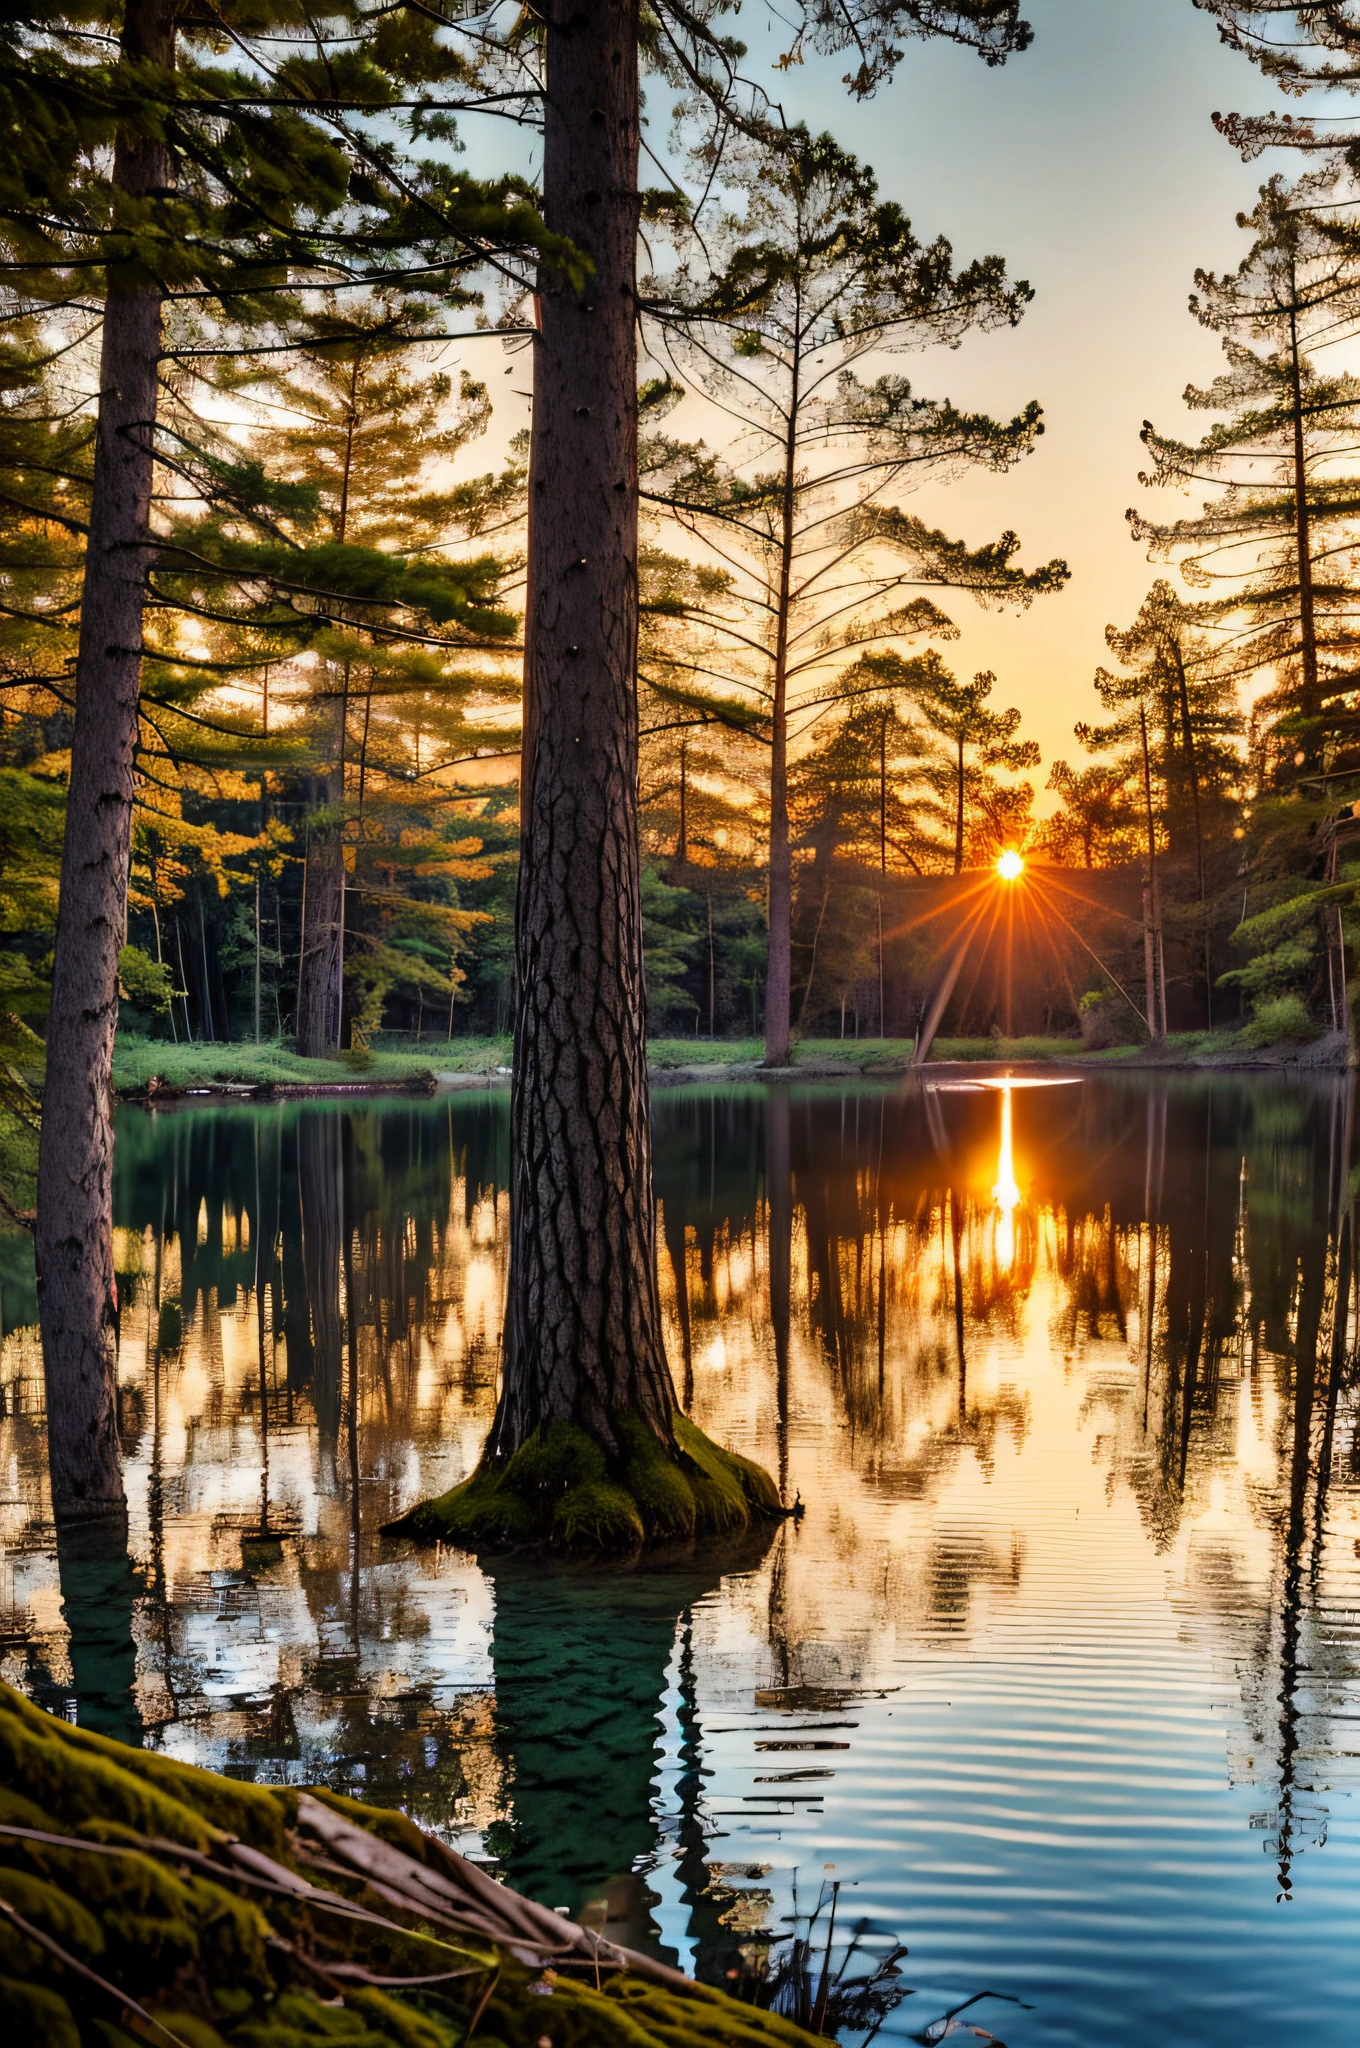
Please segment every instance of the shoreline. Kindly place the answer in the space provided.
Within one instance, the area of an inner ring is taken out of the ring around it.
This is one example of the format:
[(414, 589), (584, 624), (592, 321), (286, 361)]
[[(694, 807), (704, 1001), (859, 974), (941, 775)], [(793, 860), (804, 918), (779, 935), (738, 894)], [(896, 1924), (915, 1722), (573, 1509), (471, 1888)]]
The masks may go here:
[[(1018, 1079), (1077, 1078), (1103, 1074), (1337, 1074), (1347, 1071), (1347, 1037), (1336, 1031), (1308, 1044), (1253, 1048), (1193, 1033), (1155, 1053), (1149, 1048), (1082, 1049), (1076, 1041), (944, 1042), (922, 1069), (911, 1066), (910, 1041), (856, 1041), (852, 1055), (833, 1044), (808, 1044), (787, 1067), (767, 1068), (751, 1043), (733, 1042), (732, 1057), (722, 1057), (718, 1043), (706, 1041), (697, 1058), (686, 1058), (688, 1042), (660, 1041), (648, 1065), (653, 1090), (709, 1085), (900, 1082), (909, 1078), (990, 1081), (1009, 1073)], [(505, 1089), (512, 1078), (498, 1048), (479, 1041), (463, 1054), (425, 1060), (409, 1051), (374, 1053), (368, 1067), (334, 1071), (339, 1062), (302, 1060), (280, 1048), (239, 1045), (167, 1049), (169, 1074), (161, 1077), (145, 1043), (139, 1046), (132, 1074), (115, 1061), (115, 1092), (119, 1103), (150, 1108), (213, 1103), (451, 1095)]]

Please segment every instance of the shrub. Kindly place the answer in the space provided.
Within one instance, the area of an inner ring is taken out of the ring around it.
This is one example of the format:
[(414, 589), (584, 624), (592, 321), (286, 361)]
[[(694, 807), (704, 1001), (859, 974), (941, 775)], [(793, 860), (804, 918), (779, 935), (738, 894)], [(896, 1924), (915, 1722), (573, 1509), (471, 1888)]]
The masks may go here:
[(1139, 1043), (1147, 1035), (1142, 1020), (1124, 998), (1115, 992), (1106, 990), (1093, 990), (1083, 994), (1079, 1007), (1079, 1017), (1083, 1046), (1091, 1050), (1103, 1050), (1114, 1046)]
[(1286, 994), (1258, 1001), (1254, 1006), (1252, 1017), (1241, 1033), (1244, 1043), (1254, 1047), (1263, 1047), (1279, 1043), (1303, 1042), (1316, 1036), (1316, 1027), (1301, 997), (1296, 994)]

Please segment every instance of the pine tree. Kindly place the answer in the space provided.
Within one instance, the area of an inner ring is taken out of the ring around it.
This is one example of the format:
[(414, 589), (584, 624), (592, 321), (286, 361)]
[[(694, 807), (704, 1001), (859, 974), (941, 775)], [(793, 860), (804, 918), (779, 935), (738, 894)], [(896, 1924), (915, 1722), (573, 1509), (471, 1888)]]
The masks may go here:
[(681, 1018), (687, 1025), (700, 1012), (686, 981), (702, 942), (700, 924), (704, 907), (689, 890), (666, 883), (650, 863), (643, 867), (641, 889), (649, 1027), (662, 1032)]
[[(637, 282), (641, 63), (645, 47), (668, 82), (704, 96), (719, 118), (760, 119), (737, 75), (738, 51), (716, 13), (662, 1), (644, 16), (637, 0), (605, 0), (590, 10), (549, 0), (534, 12), (544, 74), (543, 211), (547, 228), (584, 252), (591, 266), (584, 281), (547, 266), (539, 277), (529, 515), (521, 860), (517, 923), (518, 1006), (512, 1115), (512, 1237), (501, 1398), (481, 1469), (464, 1493), (431, 1508), (425, 1527), (460, 1530), (463, 1541), (494, 1540), (506, 1494), (536, 1495), (535, 1530), (613, 1548), (714, 1519), (715, 1498), (672, 1462), (681, 1430), (661, 1332), (646, 1066), (637, 789)], [(998, 62), (1029, 39), (1012, 0), (847, 0), (842, 8), (796, 8), (793, 33), (818, 49), (854, 51), (861, 94), (891, 72), (906, 38), (944, 33)], [(671, 1475), (642, 1514), (628, 1485), (580, 1494), (574, 1474), (625, 1466), (625, 1442)], [(526, 1469), (548, 1433), (556, 1451), (552, 1468)], [(728, 1497), (738, 1518), (747, 1487), (768, 1488), (746, 1473)]]
[[(905, 689), (897, 698), (885, 693), (868, 702), (855, 702), (815, 746), (799, 756), (790, 773), (791, 807), (799, 843), (886, 873), (894, 865), (923, 873), (935, 852), (922, 816), (929, 797), (919, 784), (926, 747), (921, 729), (910, 717)], [(937, 663), (925, 661), (905, 667), (935, 675)]]
[(1053, 761), (1047, 785), (1060, 796), (1060, 809), (1044, 822), (1038, 837), (1038, 849), (1060, 864), (1081, 866), (1087, 870), (1112, 865), (1128, 857), (1138, 843), (1136, 805), (1125, 764), (1099, 762), (1076, 770), (1062, 757)]
[(1307, 179), (1292, 188), (1273, 178), (1243, 223), (1254, 239), (1236, 273), (1198, 273), (1190, 307), (1202, 325), (1221, 335), (1229, 368), (1206, 389), (1186, 388), (1187, 406), (1228, 415), (1197, 443), (1182, 443), (1145, 424), (1142, 436), (1155, 465), (1139, 479), (1148, 485), (1180, 488), (1210, 478), (1226, 486), (1197, 516), (1161, 526), (1131, 510), (1132, 533), (1157, 557), (1177, 559), (1188, 583), (1213, 593), (1193, 608), (1194, 625), (1216, 630), (1229, 646), (1220, 670), (1238, 686), (1267, 675), (1273, 684), (1264, 711), (1275, 737), (1268, 773), (1282, 790), (1323, 776), (1336, 707), (1360, 650), (1345, 543), (1360, 505), (1360, 476), (1346, 467), (1360, 424), (1360, 379), (1316, 368), (1309, 351), (1324, 335), (1331, 343), (1360, 310), (1360, 269), (1329, 229), (1326, 179)]
[[(865, 670), (862, 664), (849, 671), (846, 687), (851, 708), (834, 723), (823, 739), (794, 762), (790, 775), (790, 810), (794, 846), (812, 855), (801, 877), (799, 896), (808, 898), (813, 930), (796, 1016), (800, 1030), (808, 1014), (819, 970), (842, 988), (842, 1036), (846, 989), (867, 980), (877, 985), (876, 1024), (881, 1036), (886, 1028), (884, 892), (890, 871), (922, 872), (934, 851), (923, 814), (930, 798), (918, 779), (928, 748), (919, 727), (904, 714), (905, 695), (877, 694), (869, 701), (856, 701)], [(929, 657), (903, 667), (918, 686), (933, 679), (939, 664)], [(827, 920), (834, 894), (836, 911)], [(875, 875), (876, 887), (864, 886)]]
[[(728, 649), (714, 623), (731, 591), (731, 574), (712, 562), (691, 560), (645, 545), (640, 552), (639, 658), (639, 736), (640, 803), (645, 851), (683, 869), (696, 854), (707, 863), (734, 841), (751, 835), (750, 805), (762, 777), (760, 759), (764, 749), (759, 710), (735, 692), (721, 687)], [(669, 408), (674, 399), (669, 387), (651, 386), (639, 395), (643, 418)]]
[(1136, 626), (1127, 636), (1108, 625), (1106, 640), (1116, 654), (1128, 653), (1133, 674), (1121, 675), (1098, 669), (1094, 682), (1103, 706), (1116, 715), (1107, 726), (1078, 722), (1075, 733), (1090, 752), (1104, 755), (1120, 748), (1119, 768), (1125, 783), (1133, 785), (1140, 822), (1144, 864), (1143, 907), (1145, 1019), (1151, 1041), (1164, 1042), (1167, 1032), (1165, 949), (1161, 899), (1160, 820), (1164, 805), (1164, 783), (1157, 777), (1156, 718), (1167, 706), (1166, 673), (1160, 663), (1140, 663), (1142, 642)]
[(0, 1162), (0, 1211), (30, 1220), (37, 1158), (38, 1084), (44, 1051), (38, 1033), (47, 1014), (64, 810), (63, 782), (89, 480), (90, 423), (71, 404), (39, 322), (14, 319), (0, 348)]
[[(1352, 0), (1324, 0), (1324, 4), (1300, 4), (1300, 0), (1193, 0), (1196, 7), (1214, 17), (1224, 43), (1246, 55), (1286, 93), (1297, 94), (1317, 86), (1360, 88), (1360, 21)], [(1306, 147), (1314, 140), (1314, 122), (1287, 117), (1215, 116), (1216, 124), (1253, 155), (1269, 146)], [(1297, 34), (1292, 40), (1287, 31), (1291, 25)]]
[(996, 680), (991, 672), (978, 673), (969, 684), (960, 682), (942, 667), (916, 701), (925, 731), (936, 741), (935, 759), (920, 771), (933, 796), (928, 811), (948, 848), (953, 873), (960, 873), (969, 854), (974, 865), (985, 865), (1006, 847), (1023, 843), (1033, 794), (1030, 784), (1007, 785), (996, 776), (998, 768), (1013, 772), (1038, 764), (1040, 756), (1036, 742), (1016, 738), (1021, 715), (1015, 706), (999, 712), (987, 704)]
[(1212, 900), (1236, 868), (1232, 836), (1236, 818), (1229, 792), (1235, 789), (1242, 768), (1236, 744), (1241, 731), (1234, 682), (1207, 636), (1198, 626), (1198, 608), (1180, 601), (1167, 583), (1159, 579), (1148, 593), (1133, 624), (1123, 633), (1107, 630), (1107, 642), (1125, 668), (1137, 670), (1146, 684), (1156, 748), (1167, 846), (1162, 875), (1177, 896), (1189, 893), (1180, 879), (1188, 871), (1196, 902), (1190, 952), (1203, 962), (1206, 1022), (1212, 1022)]
[(884, 373), (865, 384), (856, 368), (869, 355), (921, 347), (1017, 321), (1031, 293), (991, 257), (957, 269), (948, 243), (921, 244), (899, 208), (880, 199), (874, 175), (830, 140), (795, 128), (776, 151), (752, 149), (724, 171), (744, 201), (742, 214), (703, 234), (716, 276), (680, 274), (659, 314), (659, 346), (681, 377), (692, 378), (737, 422), (733, 460), (658, 438), (648, 448), (644, 498), (710, 545), (735, 575), (731, 604), (712, 607), (705, 623), (726, 644), (726, 668), (762, 711), (770, 748), (769, 845), (770, 972), (766, 1001), (767, 1061), (788, 1060), (792, 863), (788, 815), (790, 721), (837, 689), (836, 672), (864, 650), (919, 633), (954, 631), (932, 603), (910, 594), (924, 586), (966, 589), (980, 604), (1026, 604), (1067, 578), (1061, 562), (1027, 574), (1015, 565), (1016, 536), (971, 550), (902, 510), (899, 495), (928, 477), (978, 466), (1004, 470), (1030, 450), (1043, 427), (1035, 403), (1007, 424), (917, 395), (904, 377)]
[[(281, 679), (284, 705), (302, 684), (317, 765), (316, 804), (307, 822), (296, 1025), (299, 1048), (313, 1056), (364, 1039), (377, 1027), (388, 992), (399, 986), (446, 1009), (462, 976), (456, 962), (475, 915), (459, 908), (454, 884), (482, 876), (478, 842), (460, 831), (445, 776), (460, 760), (514, 746), (519, 678), (509, 667), (515, 620), (487, 600), (516, 562), (512, 551), (491, 552), (488, 537), (514, 527), (522, 508), (523, 468), (516, 459), (502, 473), (464, 479), (449, 472), (491, 417), (486, 387), (463, 373), (456, 395), (450, 375), (421, 362), (420, 323), (409, 310), (378, 300), (313, 317), (309, 339), (282, 371), (251, 369), (237, 379), (238, 389), (267, 405), (270, 422), (254, 438), (278, 477), (306, 495), (307, 516), (284, 522), (300, 561), (274, 564), (277, 590), (291, 567), (377, 559), (405, 563), (410, 590), (385, 592), (368, 576), (368, 598), (336, 592), (327, 605), (328, 620)], [(421, 614), (422, 579), (451, 582), (461, 575), (473, 601), (441, 626)]]
[(415, 85), (415, 126), (435, 115), (425, 85), (467, 75), (425, 16), (404, 10), (370, 24), (345, 0), (320, 19), (251, 6), (242, 16), (180, 17), (172, 0), (137, 0), (120, 12), (10, 14), (0, 28), (0, 117), (11, 144), (0, 172), (0, 227), (7, 285), (36, 304), (103, 312), (99, 395), (76, 673), (70, 787), (49, 1023), (37, 1245), (55, 1513), (60, 1521), (123, 1516), (114, 1415), (110, 1079), (119, 951), (124, 940), (145, 597), (156, 549), (152, 507), (155, 470), (172, 452), (156, 442), (166, 307), (178, 301), (227, 322), (287, 318), (296, 285), (374, 262), (398, 270), (412, 246), (462, 272), (488, 248), (535, 241), (531, 210), (512, 216), (487, 191), (435, 164), (400, 166), (389, 144), (390, 107)]
[[(1207, 476), (1227, 486), (1198, 516), (1162, 527), (1131, 513), (1133, 531), (1158, 556), (1179, 558), (1185, 579), (1208, 593), (1183, 616), (1217, 646), (1210, 664), (1222, 691), (1265, 682), (1253, 700), (1250, 758), (1254, 808), (1245, 864), (1270, 894), (1295, 893), (1309, 869), (1330, 863), (1331, 825), (1360, 792), (1360, 759), (1353, 683), (1360, 643), (1354, 619), (1356, 589), (1348, 544), (1360, 502), (1360, 475), (1350, 467), (1360, 420), (1360, 380), (1312, 360), (1315, 350), (1354, 330), (1360, 307), (1360, 252), (1333, 172), (1323, 172), (1289, 186), (1276, 177), (1261, 189), (1258, 205), (1241, 223), (1254, 238), (1237, 272), (1224, 276), (1198, 272), (1191, 307), (1203, 324), (1221, 334), (1230, 369), (1206, 390), (1188, 389), (1187, 404), (1228, 415), (1197, 444), (1182, 444), (1144, 428), (1155, 466), (1144, 482), (1181, 485)], [(1334, 928), (1324, 923), (1327, 976), (1345, 986), (1333, 953)], [(1202, 902), (1206, 971), (1210, 909)], [(1259, 995), (1234, 971), (1229, 981)]]

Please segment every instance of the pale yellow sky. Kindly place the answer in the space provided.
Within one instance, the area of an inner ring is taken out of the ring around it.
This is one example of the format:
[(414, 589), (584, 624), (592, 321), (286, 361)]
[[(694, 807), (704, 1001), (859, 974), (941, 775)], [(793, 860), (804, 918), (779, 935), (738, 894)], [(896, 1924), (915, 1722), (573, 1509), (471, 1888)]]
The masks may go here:
[(978, 478), (921, 493), (914, 505), (974, 542), (1010, 525), (1020, 533), (1027, 564), (1062, 555), (1074, 572), (1068, 590), (1015, 619), (954, 607), (965, 637), (948, 654), (961, 670), (996, 669), (996, 702), (1017, 703), (1048, 764), (1055, 755), (1079, 756), (1072, 722), (1099, 710), (1090, 679), (1105, 656), (1105, 623), (1128, 624), (1152, 578), (1163, 573), (1130, 538), (1123, 513), (1139, 499), (1161, 518), (1191, 510), (1193, 501), (1139, 491), (1141, 422), (1194, 433), (1206, 423), (1180, 404), (1186, 382), (1208, 380), (1222, 362), (1217, 342), (1186, 311), (1195, 267), (1234, 268), (1248, 244), (1234, 220), (1274, 168), (1298, 169), (1283, 153), (1246, 165), (1211, 127), (1212, 111), (1271, 109), (1280, 99), (1246, 61), (1221, 47), (1213, 23), (1186, 0), (1026, 0), (1036, 39), (1030, 51), (992, 72), (966, 52), (935, 45), (912, 48), (895, 83), (865, 107), (849, 109), (839, 86), (841, 63), (782, 82), (788, 110), (831, 130), (876, 168), (883, 191), (905, 203), (920, 234), (947, 233), (960, 257), (997, 251), (1037, 292), (1021, 328), (918, 361), (921, 389), (1008, 416), (1033, 395), (1044, 405), (1048, 430), (1035, 455), (1007, 478)]

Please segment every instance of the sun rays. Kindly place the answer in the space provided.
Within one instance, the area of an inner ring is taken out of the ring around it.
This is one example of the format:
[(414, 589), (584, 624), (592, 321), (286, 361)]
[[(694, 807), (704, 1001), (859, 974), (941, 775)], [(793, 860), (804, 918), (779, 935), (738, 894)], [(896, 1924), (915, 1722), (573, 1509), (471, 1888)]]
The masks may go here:
[[(1018, 848), (1006, 847), (987, 868), (965, 871), (954, 877), (921, 878), (923, 883), (936, 880), (940, 893), (914, 914), (884, 927), (884, 940), (922, 935), (938, 920), (949, 919), (948, 935), (941, 943), (934, 990), (919, 1037), (925, 1041), (915, 1057), (921, 1062), (952, 1000), (957, 1018), (965, 1018), (985, 967), (991, 963), (996, 970), (1004, 1034), (1012, 1035), (1012, 994), (1015, 962), (1049, 958), (1073, 1012), (1078, 1010), (1082, 981), (1073, 977), (1074, 964), (1085, 978), (1088, 969), (1073, 956), (1082, 953), (1140, 1017), (1143, 1008), (1067, 914), (1062, 899), (1085, 911), (1098, 907), (1054, 868), (1030, 863)], [(1120, 919), (1127, 915), (1112, 905), (1099, 905), (1105, 913)]]

